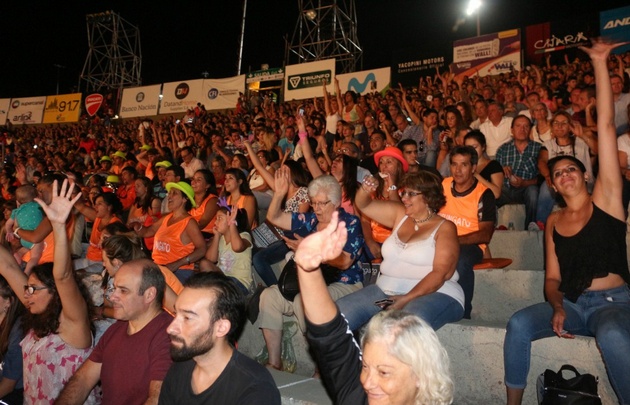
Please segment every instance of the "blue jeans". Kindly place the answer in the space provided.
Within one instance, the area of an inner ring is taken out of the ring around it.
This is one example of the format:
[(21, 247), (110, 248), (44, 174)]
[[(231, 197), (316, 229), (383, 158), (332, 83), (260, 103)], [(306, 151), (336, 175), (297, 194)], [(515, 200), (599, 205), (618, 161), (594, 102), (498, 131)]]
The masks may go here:
[(462, 287), (465, 297), (464, 313), (463, 317), (466, 319), (471, 319), (472, 303), (475, 280), (474, 272), (473, 268), (475, 264), (480, 263), (483, 258), (483, 253), (481, 249), (478, 245), (460, 245), (460, 253), (456, 269), (459, 276), (458, 284)]
[(530, 222), (536, 222), (537, 208), (539, 193), (539, 187), (536, 185), (532, 185), (520, 188), (506, 187), (505, 184), (502, 188), (501, 195), (497, 202), (498, 207), (511, 203), (524, 203), (526, 212), (524, 228), (526, 231)]
[[(578, 299), (576, 304), (564, 298), (563, 305), (566, 315), (564, 327), (571, 334), (585, 336), (594, 336), (602, 354), (610, 382), (621, 404), (630, 404), (630, 374), (627, 369), (630, 364), (630, 288), (626, 286), (600, 291), (585, 291)], [(521, 310), (515, 313), (508, 322), (504, 346), (505, 383), (507, 387), (520, 389), (525, 388), (530, 365), (531, 349), (531, 341), (543, 338), (555, 336), (550, 324), (553, 314), (553, 309), (549, 303), (540, 303)]]
[(264, 248), (257, 251), (253, 256), (252, 260), (254, 268), (257, 273), (266, 285), (269, 286), (277, 284), (278, 282), (277, 278), (272, 268), (272, 264), (279, 262), (284, 259), (289, 250), (284, 241), (283, 240), (279, 240)]
[[(463, 308), (455, 299), (445, 294), (437, 292), (416, 298), (407, 304), (404, 308), (404, 310), (416, 315), (427, 322), (434, 330), (437, 330), (447, 323), (459, 321), (462, 317), (463, 313)], [(368, 322), (374, 315), (381, 311), (381, 308), (375, 305), (374, 302), (389, 297), (376, 285), (369, 285), (358, 291), (337, 300), (337, 304), (341, 312), (348, 321), (350, 329), (354, 331), (358, 329)]]
[(555, 197), (555, 193), (551, 191), (545, 181), (541, 184), (538, 196), (538, 201), (536, 213), (536, 220), (546, 224), (547, 218), (551, 213), (556, 202)]

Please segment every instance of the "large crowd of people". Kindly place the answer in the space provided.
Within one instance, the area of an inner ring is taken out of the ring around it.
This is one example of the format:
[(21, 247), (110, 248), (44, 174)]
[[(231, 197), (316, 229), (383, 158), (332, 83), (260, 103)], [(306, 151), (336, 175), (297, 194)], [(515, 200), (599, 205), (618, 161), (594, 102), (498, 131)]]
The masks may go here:
[[(525, 204), (524, 230), (546, 232), (546, 302), (517, 312), (508, 323), (504, 352), (508, 403), (520, 404), (527, 378), (531, 340), (552, 336), (594, 335), (601, 348), (611, 383), (621, 403), (630, 403), (630, 382), (622, 367), (630, 361), (630, 308), (625, 237), (630, 188), (630, 54), (609, 55), (614, 46), (596, 40), (580, 59), (492, 76), (463, 78), (437, 71), (434, 80), (362, 94), (322, 84), (322, 98), (276, 103), (271, 95), (255, 92), (240, 98), (236, 109), (217, 113), (199, 104), (182, 115), (119, 120), (103, 114), (82, 117), (78, 124), (2, 127), (4, 163), (0, 172), (0, 187), (4, 213), (0, 252), (0, 399), (7, 403), (207, 403), (280, 403), (280, 395), (267, 369), (282, 369), (283, 316), (296, 316), (299, 330), (309, 338), (324, 383), (336, 403), (448, 404), (457, 388), (449, 373), (448, 356), (434, 332), (445, 324), (473, 316), (474, 265), (491, 256), (488, 246), (496, 229), (497, 208), (512, 203)], [(234, 349), (247, 314), (252, 322), (257, 320), (267, 352), (261, 365)], [(297, 271), (300, 293), (287, 294), (271, 265), (287, 258), (284, 271)], [(381, 263), (377, 283), (364, 287), (362, 263)], [(365, 330), (361, 347), (352, 344), (351, 331)], [(397, 382), (386, 381), (384, 366)], [(260, 233), (277, 239), (262, 243)]]

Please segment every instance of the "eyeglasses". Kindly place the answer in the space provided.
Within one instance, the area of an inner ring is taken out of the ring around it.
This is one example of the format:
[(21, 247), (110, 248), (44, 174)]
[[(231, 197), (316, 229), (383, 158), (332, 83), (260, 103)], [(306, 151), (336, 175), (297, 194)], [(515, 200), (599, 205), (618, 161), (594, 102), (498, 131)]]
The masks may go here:
[(45, 286), (39, 286), (28, 285), (24, 285), (24, 292), (28, 294), (29, 295), (33, 295), (36, 291), (40, 290), (49, 289), (49, 287)]
[(311, 206), (315, 209), (320, 208), (324, 209), (323, 208), (328, 204), (332, 202), (329, 200), (322, 202), (311, 202)]
[(350, 149), (346, 148), (340, 148), (342, 149), (337, 149), (336, 153), (339, 154), (347, 154), (351, 152)]
[(552, 124), (554, 126), (559, 126), (563, 127), (571, 125), (566, 121), (553, 121)]
[(407, 197), (414, 197), (423, 194), (422, 192), (412, 191), (404, 190), (400, 190), (398, 193), (398, 194), (400, 198)]

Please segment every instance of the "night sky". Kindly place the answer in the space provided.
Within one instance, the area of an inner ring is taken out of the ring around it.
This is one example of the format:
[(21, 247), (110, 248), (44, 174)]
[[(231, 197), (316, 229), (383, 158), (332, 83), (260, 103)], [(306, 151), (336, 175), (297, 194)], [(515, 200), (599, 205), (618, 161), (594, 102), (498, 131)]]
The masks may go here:
[[(200, 78), (206, 70), (213, 79), (236, 75), (238, 47), (242, 14), (242, 0), (214, 0), (191, 2), (95, 1), (36, 2), (5, 0), (0, 7), (0, 40), (4, 49), (0, 71), (0, 98), (37, 96), (56, 93), (58, 70), (60, 93), (68, 93), (75, 90), (88, 53), (86, 14), (113, 10), (130, 23), (140, 28), (142, 52), (142, 80), (145, 85), (173, 81)], [(462, 24), (456, 32), (451, 31), (455, 22), (462, 15), (468, 0), (356, 0), (358, 19), (358, 37), (364, 52), (363, 69), (390, 66), (393, 50), (418, 47), (449, 50), (453, 40), (474, 36), (476, 29), (474, 18)], [(261, 64), (266, 63), (273, 67), (282, 67), (284, 58), (284, 37), (291, 39), (297, 19), (298, 0), (248, 0), (244, 55), (242, 73), (260, 69)], [(591, 13), (628, 5), (627, 0), (561, 0), (535, 1), (485, 0), (481, 14), (481, 28), (482, 34)], [(57, 70), (55, 64), (66, 67)]]

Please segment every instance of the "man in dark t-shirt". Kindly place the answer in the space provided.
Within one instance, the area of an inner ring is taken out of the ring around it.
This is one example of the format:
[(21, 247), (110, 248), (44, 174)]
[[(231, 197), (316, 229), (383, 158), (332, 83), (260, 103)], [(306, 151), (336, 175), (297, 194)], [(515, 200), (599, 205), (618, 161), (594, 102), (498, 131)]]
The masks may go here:
[(171, 356), (175, 361), (165, 377), (158, 404), (250, 404), (277, 405), (281, 404), (280, 395), (275, 383), (268, 370), (251, 359), (234, 349), (233, 342), (245, 319), (245, 310), (244, 297), (234, 282), (221, 273), (197, 273), (187, 280), (184, 289), (178, 297), (175, 305), (176, 317), (167, 329), (171, 342)]

